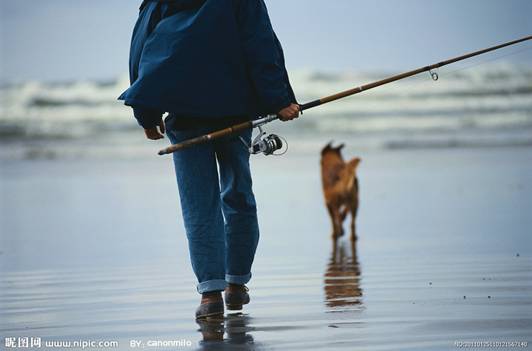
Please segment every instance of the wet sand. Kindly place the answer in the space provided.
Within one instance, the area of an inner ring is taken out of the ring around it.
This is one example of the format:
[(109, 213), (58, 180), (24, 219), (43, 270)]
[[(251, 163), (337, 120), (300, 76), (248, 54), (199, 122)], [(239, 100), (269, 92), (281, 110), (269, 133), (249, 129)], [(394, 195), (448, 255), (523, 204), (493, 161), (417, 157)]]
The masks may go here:
[(241, 314), (226, 314), (225, 320), (197, 325), (192, 316), (199, 300), (189, 262), (171, 163), (157, 158), (126, 160), (103, 159), (2, 161), (0, 169), (1, 180), (0, 327), (2, 337), (39, 336), (46, 340), (119, 340), (121, 349), (129, 349), (131, 340), (148, 341), (190, 341), (190, 346), (151, 349), (396, 350), (456, 350), (455, 341), (532, 341), (532, 148), (484, 148), (427, 150), (345, 152), (363, 157), (360, 168), (361, 202), (358, 224), (359, 240), (353, 246), (346, 236), (334, 245), (330, 239), (330, 222), (321, 195), (317, 150), (301, 153), (293, 152), (282, 158), (254, 158), (253, 165), (261, 228), (261, 237), (250, 286), (252, 302)]

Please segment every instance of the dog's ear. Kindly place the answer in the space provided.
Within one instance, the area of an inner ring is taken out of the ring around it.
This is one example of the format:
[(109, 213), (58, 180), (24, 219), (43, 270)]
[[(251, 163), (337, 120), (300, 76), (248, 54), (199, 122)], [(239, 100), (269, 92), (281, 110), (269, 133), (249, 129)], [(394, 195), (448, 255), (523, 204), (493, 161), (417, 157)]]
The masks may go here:
[(361, 159), (357, 157), (356, 157), (352, 159), (348, 162), (349, 166), (354, 167), (352, 168), (356, 169), (361, 161)]
[(334, 141), (330, 141), (321, 151), (321, 153), (322, 155), (327, 152), (331, 150), (332, 148), (332, 142)]
[(335, 151), (341, 151), (345, 146), (345, 144), (343, 143), (333, 149), (337, 150)]

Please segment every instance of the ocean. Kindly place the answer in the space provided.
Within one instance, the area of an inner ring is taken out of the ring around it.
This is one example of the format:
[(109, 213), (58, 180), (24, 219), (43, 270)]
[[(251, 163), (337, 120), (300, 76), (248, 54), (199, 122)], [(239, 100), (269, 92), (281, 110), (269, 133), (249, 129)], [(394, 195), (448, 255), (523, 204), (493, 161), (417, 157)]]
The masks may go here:
[[(287, 135), (290, 146), (303, 151), (313, 145), (321, 144), (328, 139), (353, 139), (357, 148), (384, 149), (452, 147), (472, 147), (532, 145), (532, 67), (499, 62), (472, 67), (452, 66), (438, 70), (440, 79), (434, 82), (427, 73), (307, 111), (296, 123), (274, 123), (267, 127)], [(83, 81), (56, 83), (30, 82), (18, 84), (4, 84), (0, 89), (0, 139), (3, 146), (0, 158), (59, 157), (74, 153), (78, 156), (88, 153), (132, 157), (140, 151), (135, 146), (144, 141), (138, 137), (140, 130), (129, 108), (115, 99), (129, 84), (127, 76), (103, 82)], [(383, 78), (397, 72), (366, 73), (344, 72), (322, 72), (311, 70), (291, 71), (291, 80), (298, 99), (302, 103)]]

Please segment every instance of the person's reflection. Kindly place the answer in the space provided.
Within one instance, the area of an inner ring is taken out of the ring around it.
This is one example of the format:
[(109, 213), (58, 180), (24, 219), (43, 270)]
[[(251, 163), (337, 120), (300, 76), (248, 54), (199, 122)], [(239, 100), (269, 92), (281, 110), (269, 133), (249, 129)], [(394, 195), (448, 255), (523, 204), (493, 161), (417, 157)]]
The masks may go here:
[[(227, 314), (224, 319), (216, 320), (197, 320), (203, 339), (200, 345), (200, 350), (234, 350), (235, 348), (241, 350), (255, 350), (257, 345), (249, 332), (254, 329), (249, 326), (251, 317), (241, 313), (235, 314)], [(226, 334), (226, 338), (224, 340), (224, 334)]]
[[(330, 259), (327, 265), (324, 277), (325, 302), (326, 306), (335, 308), (361, 304), (361, 298), (363, 293), (360, 287), (360, 268), (357, 257), (356, 243), (352, 241), (346, 242), (339, 240), (334, 240)], [(349, 246), (349, 252), (346, 252), (346, 246)]]

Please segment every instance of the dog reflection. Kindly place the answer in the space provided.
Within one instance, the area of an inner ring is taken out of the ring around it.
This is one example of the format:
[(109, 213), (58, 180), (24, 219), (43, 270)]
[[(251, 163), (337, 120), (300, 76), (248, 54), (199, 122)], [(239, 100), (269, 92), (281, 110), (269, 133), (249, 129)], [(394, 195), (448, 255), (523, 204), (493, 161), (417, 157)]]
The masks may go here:
[(355, 242), (351, 241), (347, 242), (334, 240), (330, 259), (327, 265), (326, 271), (324, 275), (324, 286), (326, 302), (326, 307), (340, 307), (354, 305), (360, 305), (363, 293), (360, 287), (360, 269), (357, 257), (356, 246)]
[[(228, 314), (224, 319), (214, 320), (197, 320), (203, 340), (200, 344), (202, 350), (232, 350), (236, 348), (244, 350), (254, 350), (258, 346), (254, 341), (253, 336), (248, 333), (254, 329), (249, 326), (250, 322), (250, 316), (238, 313), (236, 314)], [(226, 334), (226, 338), (224, 340), (224, 334)]]

